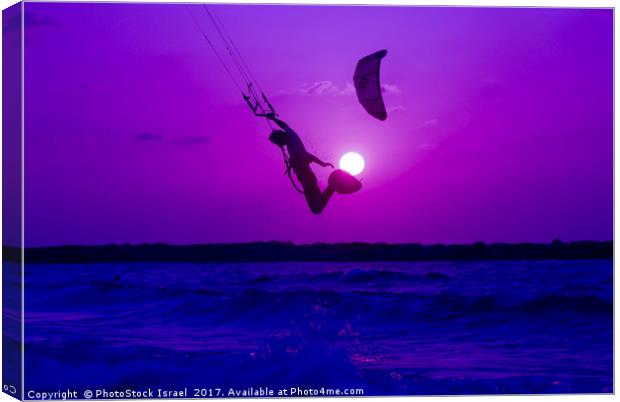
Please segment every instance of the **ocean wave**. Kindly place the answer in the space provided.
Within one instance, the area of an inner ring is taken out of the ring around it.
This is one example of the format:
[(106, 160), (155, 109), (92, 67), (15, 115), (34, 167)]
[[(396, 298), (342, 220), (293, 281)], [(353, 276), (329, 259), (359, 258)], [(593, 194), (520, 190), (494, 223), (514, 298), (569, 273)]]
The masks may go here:
[(285, 275), (283, 274), (271, 274), (273, 275), (262, 274), (249, 279), (246, 283), (255, 284), (267, 284), (276, 282), (307, 283), (319, 283), (328, 282), (348, 284), (405, 283), (424, 282), (438, 283), (450, 281), (450, 277), (440, 272), (430, 271), (422, 274), (405, 272), (379, 268), (375, 269), (362, 269), (356, 268), (351, 270), (323, 272), (315, 274), (310, 274), (306, 273)]
[(468, 313), (503, 312), (518, 312), (534, 314), (564, 311), (575, 313), (592, 313), (613, 314), (613, 300), (604, 298), (594, 295), (541, 294), (520, 300), (514, 300), (506, 295), (495, 295), (467, 296), (451, 293), (443, 293), (434, 298), (435, 308)]
[(605, 299), (594, 295), (584, 295), (570, 296), (558, 294), (549, 294), (525, 301), (519, 305), (519, 309), (523, 311), (536, 313), (537, 312), (544, 312), (562, 310), (578, 313), (594, 313), (613, 314), (613, 300), (609, 299)]

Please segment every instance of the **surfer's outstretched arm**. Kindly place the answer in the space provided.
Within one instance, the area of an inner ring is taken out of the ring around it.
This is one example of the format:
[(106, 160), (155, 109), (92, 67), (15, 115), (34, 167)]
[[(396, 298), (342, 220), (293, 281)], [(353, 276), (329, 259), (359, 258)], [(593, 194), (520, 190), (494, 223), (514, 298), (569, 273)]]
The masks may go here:
[(308, 152), (308, 157), (309, 155), (311, 161), (323, 167), (328, 167), (334, 168), (334, 165), (330, 163), (325, 162), (320, 159), (314, 155), (309, 153)]

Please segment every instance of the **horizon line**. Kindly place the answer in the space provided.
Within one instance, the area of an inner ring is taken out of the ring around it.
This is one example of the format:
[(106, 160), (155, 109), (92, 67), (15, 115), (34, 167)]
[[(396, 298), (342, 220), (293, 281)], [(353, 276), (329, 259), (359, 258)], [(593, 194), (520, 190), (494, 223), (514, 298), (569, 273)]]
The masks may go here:
[[(207, 246), (231, 246), (261, 244), (284, 244), (296, 246), (339, 245), (388, 245), (392, 246), (409, 245), (416, 245), (425, 247), (436, 246), (464, 246), (517, 245), (546, 245), (561, 244), (568, 245), (578, 243), (613, 243), (614, 239), (606, 240), (578, 240), (564, 241), (560, 239), (556, 239), (546, 242), (525, 241), (511, 242), (505, 242), (501, 241), (487, 242), (481, 240), (467, 243), (429, 243), (413, 242), (351, 241), (327, 242), (319, 241), (311, 243), (297, 243), (293, 241), (271, 240), (262, 240), (239, 242), (219, 242), (197, 243), (168, 243), (164, 242), (124, 243), (78, 244), (44, 245), (31, 246), (23, 247), (24, 250), (33, 249), (73, 247), (129, 247), (152, 246), (186, 247)], [(2, 244), (2, 248), (8, 248), (21, 249), (22, 247)]]

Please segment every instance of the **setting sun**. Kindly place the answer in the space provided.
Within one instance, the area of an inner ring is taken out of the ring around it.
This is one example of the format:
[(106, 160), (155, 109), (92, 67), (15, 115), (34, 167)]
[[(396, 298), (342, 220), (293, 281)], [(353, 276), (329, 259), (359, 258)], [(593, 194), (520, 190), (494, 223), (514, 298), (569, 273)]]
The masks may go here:
[(354, 152), (348, 152), (342, 156), (339, 163), (339, 167), (353, 175), (358, 175), (363, 171), (365, 164), (363, 157), (359, 154)]

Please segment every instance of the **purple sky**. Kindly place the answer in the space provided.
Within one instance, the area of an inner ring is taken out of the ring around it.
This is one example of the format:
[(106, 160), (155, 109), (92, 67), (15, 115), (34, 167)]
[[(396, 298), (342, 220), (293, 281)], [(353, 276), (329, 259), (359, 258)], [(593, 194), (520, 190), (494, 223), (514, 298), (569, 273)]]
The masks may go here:
[[(435, 243), (549, 241), (612, 238), (612, 78), (612, 11), (559, 9), (258, 6), (212, 6), (282, 117), (300, 134), (310, 151), (335, 163), (345, 151), (359, 151), (366, 160), (362, 192), (348, 196), (336, 195), (321, 216), (313, 216), (285, 177), (279, 150), (266, 140), (269, 131), (264, 121), (254, 118), (182, 5), (26, 3), (26, 112), (26, 245), (167, 242), (171, 243), (236, 242), (263, 240), (291, 240), (297, 242), (374, 241)], [(355, 62), (362, 56), (383, 48), (388, 49), (382, 73), (389, 119), (381, 123), (366, 114), (350, 89)], [(200, 5), (192, 8), (207, 30), (212, 26)], [(315, 167), (323, 185), (330, 170)]]

